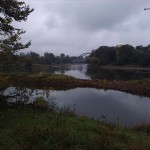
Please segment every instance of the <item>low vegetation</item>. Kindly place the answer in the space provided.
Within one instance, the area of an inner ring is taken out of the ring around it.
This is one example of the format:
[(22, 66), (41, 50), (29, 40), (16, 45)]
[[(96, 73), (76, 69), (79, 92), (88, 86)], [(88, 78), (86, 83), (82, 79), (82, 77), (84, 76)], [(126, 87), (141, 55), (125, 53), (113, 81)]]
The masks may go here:
[(150, 149), (150, 126), (145, 126), (130, 128), (125, 128), (119, 127), (115, 125), (107, 124), (83, 117), (79, 117), (72, 114), (72, 112), (63, 110), (64, 111), (41, 111), (41, 109), (25, 108), (21, 109), (9, 109), (6, 111), (0, 111), (0, 149), (3, 150), (35, 150), (69, 150), (82, 149), (86, 150), (90, 149), (95, 150), (113, 150), (120, 149), (120, 150), (124, 149), (133, 150), (133, 149), (138, 150), (145, 150)]
[(89, 87), (96, 88), (109, 89), (118, 90), (126, 92), (143, 96), (150, 96), (150, 79), (136, 80), (122, 81), (112, 80), (114, 81), (104, 80), (90, 80), (76, 79), (72, 77), (63, 75), (51, 74), (45, 74), (41, 75), (35, 74), (0, 74), (0, 88), (1, 90), (11, 86), (16, 86), (20, 87), (21, 86), (31, 88), (47, 89), (51, 89), (55, 90), (60, 89), (60, 90), (73, 88), (80, 87)]

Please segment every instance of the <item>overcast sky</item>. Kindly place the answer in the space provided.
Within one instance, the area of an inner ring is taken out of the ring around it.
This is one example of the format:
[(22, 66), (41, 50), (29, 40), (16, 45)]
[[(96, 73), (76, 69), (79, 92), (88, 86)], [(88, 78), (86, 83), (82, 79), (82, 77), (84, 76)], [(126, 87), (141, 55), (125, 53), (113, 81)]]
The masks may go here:
[(22, 24), (22, 28), (23, 28), (27, 31), (21, 40), (26, 41), (31, 40), (32, 44), (28, 50), (29, 51), (33, 51), (43, 55), (44, 52), (50, 52), (56, 55), (63, 53), (70, 55), (75, 55), (77, 56), (85, 52), (89, 52), (92, 50), (104, 45), (111, 46), (122, 44), (130, 44), (134, 46), (141, 45), (147, 46), (146, 45), (150, 44), (150, 10), (144, 11), (144, 8), (150, 7), (150, 0), (25, 0), (26, 4), (29, 4), (31, 8), (35, 9), (33, 13), (29, 17), (27, 22)]

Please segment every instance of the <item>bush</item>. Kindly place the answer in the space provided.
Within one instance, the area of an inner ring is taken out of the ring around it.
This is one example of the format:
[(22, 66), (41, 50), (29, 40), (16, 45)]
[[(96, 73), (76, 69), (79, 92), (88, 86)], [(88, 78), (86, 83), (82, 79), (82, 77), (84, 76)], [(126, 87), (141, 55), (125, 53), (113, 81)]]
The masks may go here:
[(46, 100), (42, 97), (37, 97), (33, 103), (33, 106), (37, 109), (43, 110), (47, 110), (49, 108), (49, 104), (47, 100)]

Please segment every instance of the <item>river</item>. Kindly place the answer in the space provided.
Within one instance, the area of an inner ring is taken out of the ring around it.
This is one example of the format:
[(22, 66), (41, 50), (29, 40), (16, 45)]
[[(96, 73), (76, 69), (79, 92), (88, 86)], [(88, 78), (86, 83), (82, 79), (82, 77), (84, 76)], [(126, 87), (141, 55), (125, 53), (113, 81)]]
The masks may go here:
[(123, 92), (111, 90), (100, 90), (92, 88), (75, 88), (77, 89), (73, 89), (65, 91), (56, 91), (52, 92), (52, 97), (56, 98), (55, 99), (56, 104), (60, 107), (65, 106), (70, 106), (70, 107), (75, 109), (75, 113), (79, 115), (87, 116), (95, 119), (107, 122), (124, 125), (130, 126), (135, 125), (146, 124), (150, 123), (150, 99), (148, 98), (130, 94)]
[(21, 100), (28, 102), (27, 98), (29, 97), (29, 102), (33, 102), (35, 98), (41, 96), (45, 97), (50, 103), (53, 102), (60, 108), (69, 106), (73, 111), (74, 109), (74, 113), (81, 116), (85, 116), (109, 123), (120, 124), (118, 125), (127, 126), (131, 126), (145, 124), (149, 124), (150, 122), (150, 98), (145, 97), (141, 97), (137, 95), (133, 95), (128, 93), (117, 91), (112, 90), (108, 90), (89, 88), (78, 88), (62, 91), (64, 90), (58, 91), (54, 91), (32, 90), (24, 88), (15, 88), (11, 87), (13, 88), (8, 88), (5, 92), (6, 95), (14, 95), (14, 92), (16, 95), (20, 95), (20, 97), (17, 97), (13, 100), (17, 101)]
[[(107, 90), (90, 88), (77, 88), (64, 91), (51, 91), (47, 100), (49, 101), (53, 101), (60, 107), (69, 106), (75, 110), (75, 114), (80, 115), (87, 116), (99, 120), (106, 122), (113, 123), (125, 126), (130, 126), (144, 124), (150, 124), (150, 98), (145, 97), (141, 97), (137, 95), (134, 95), (123, 92), (111, 90)], [(98, 67), (93, 66), (89, 66), (85, 64), (81, 65), (71, 65), (60, 67), (51, 67), (46, 69), (50, 73), (70, 75), (76, 78), (83, 79), (89, 79), (87, 80), (96, 79), (119, 80), (129, 80), (136, 79), (138, 80), (146, 78), (150, 78), (150, 73), (147, 71), (126, 70), (113, 70), (101, 69)], [(46, 98), (47, 93), (40, 95), (39, 92), (44, 93), (41, 89), (37, 92), (31, 90), (29, 97), (31, 101), (37, 96), (43, 96)], [(6, 93), (15, 93), (14, 88), (9, 88)], [(16, 89), (18, 92), (23, 89)], [(23, 95), (22, 99), (27, 96)], [(25, 93), (29, 90), (25, 89)], [(22, 90), (20, 93), (24, 93)]]
[(81, 79), (100, 79), (105, 80), (103, 79), (110, 80), (138, 80), (148, 78), (150, 78), (150, 71), (142, 70), (130, 70), (132, 69), (127, 70), (119, 69), (121, 70), (113, 69), (107, 69), (101, 68), (98, 66), (94, 66), (85, 64), (79, 65), (70, 65), (59, 67), (52, 67), (46, 70), (50, 73), (61, 74), (73, 76), (73, 77)]

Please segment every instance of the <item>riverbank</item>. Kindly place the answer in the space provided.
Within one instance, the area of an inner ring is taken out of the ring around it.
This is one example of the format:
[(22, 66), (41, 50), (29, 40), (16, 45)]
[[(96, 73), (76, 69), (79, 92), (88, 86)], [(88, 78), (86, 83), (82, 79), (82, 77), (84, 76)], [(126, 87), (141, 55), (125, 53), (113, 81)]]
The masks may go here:
[[(150, 67), (146, 67), (134, 66), (122, 66), (108, 65), (94, 65), (100, 69), (105, 69), (118, 70), (129, 70), (142, 71), (150, 71)], [(92, 66), (94, 66), (93, 64)]]
[(133, 149), (140, 150), (146, 150), (150, 149), (150, 126), (142, 126), (131, 128), (124, 128), (114, 125), (100, 122), (84, 117), (79, 117), (73, 114), (68, 111), (61, 112), (49, 111), (43, 111), (27, 108), (22, 108), (20, 109), (9, 109), (6, 111), (0, 111), (0, 149), (3, 150), (36, 150), (68, 150), (79, 149), (86, 150), (90, 149), (95, 150), (113, 150), (120, 149), (120, 150), (124, 149), (133, 150)]
[[(150, 71), (150, 67), (146, 67), (134, 66), (124, 66), (110, 65), (91, 65), (94, 67), (95, 66), (100, 69), (104, 69), (119, 70), (128, 70), (143, 71)], [(34, 63), (33, 68), (44, 67), (53, 67), (57, 68), (70, 66), (73, 65), (78, 66), (82, 65), (77, 63), (75, 64), (68, 64), (54, 65), (49, 65), (35, 64)], [(86, 64), (89, 65), (91, 64)]]
[(35, 74), (16, 74), (12, 75), (6, 74), (0, 74), (0, 89), (4, 89), (11, 86), (20, 86), (37, 89), (48, 89), (59, 90), (75, 88), (80, 87), (89, 87), (101, 89), (108, 89), (117, 90), (130, 93), (133, 94), (150, 97), (150, 79), (136, 80), (123, 81), (119, 81), (113, 80), (114, 81), (104, 80), (89, 80), (77, 79), (69, 76), (54, 74), (45, 74), (41, 75)]
[[(72, 111), (66, 108), (62, 110), (62, 109), (55, 110), (55, 109), (50, 110), (38, 109), (41, 108), (46, 108), (47, 104), (43, 101), (39, 101), (35, 108), (31, 105), (28, 106), (17, 103), (16, 105), (8, 105), (8, 107), (3, 107), (6, 106), (6, 103), (2, 104), (2, 99), (0, 99), (3, 109), (4, 110), (0, 109), (0, 149), (5, 150), (26, 150), (30, 149), (35, 150), (67, 150), (78, 149), (89, 150), (87, 149), (98, 150), (100, 149), (105, 150), (127, 149), (130, 150), (146, 150), (150, 149), (150, 125), (143, 125), (135, 127), (128, 127), (123, 128), (118, 125), (114, 125), (109, 123), (100, 122), (86, 117), (78, 116), (74, 115)], [(61, 90), (79, 87), (91, 87), (96, 88), (111, 89), (123, 91), (128, 91), (135, 94), (139, 95), (150, 96), (150, 79), (143, 80), (137, 81), (118, 81), (96, 80), (84, 80), (76, 79), (72, 77), (68, 76), (51, 74), (45, 74), (41, 75), (35, 74), (0, 74), (0, 90), (2, 91), (8, 87), (13, 86), (21, 87), (25, 87), (33, 89), (46, 89), (48, 90), (57, 89)]]

